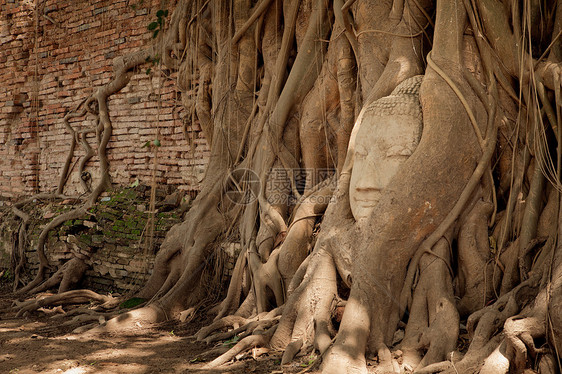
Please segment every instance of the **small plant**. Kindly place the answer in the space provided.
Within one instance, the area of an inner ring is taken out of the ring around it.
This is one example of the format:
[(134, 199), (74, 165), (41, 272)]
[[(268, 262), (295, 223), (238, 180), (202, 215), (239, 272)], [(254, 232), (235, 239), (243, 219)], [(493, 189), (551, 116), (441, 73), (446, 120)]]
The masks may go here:
[(152, 146), (159, 147), (161, 146), (161, 142), (157, 139), (156, 139), (152, 141), (148, 141), (141, 147), (148, 147)]
[(165, 20), (168, 15), (168, 10), (165, 10), (161, 9), (157, 11), (156, 16), (157, 16), (157, 20), (152, 22), (148, 25), (148, 30), (152, 31), (153, 33), (153, 38), (156, 38), (161, 30), (163, 29), (165, 24)]
[(240, 340), (240, 337), (238, 336), (234, 336), (234, 337), (224, 342), (223, 343), (222, 345), (226, 347), (231, 348)]
[[(154, 57), (150, 56), (145, 59), (145, 62), (149, 62), (153, 65), (151, 66), (156, 66), (159, 64), (160, 60), (160, 57), (157, 53)], [(148, 68), (146, 71), (146, 75), (150, 75), (151, 71), (152, 73), (152, 68)]]
[(12, 278), (12, 276), (9, 269), (4, 270), (0, 271), (0, 280), (11, 280)]
[(314, 352), (310, 354), (306, 362), (303, 363), (299, 366), (304, 367), (308, 367), (315, 363), (315, 362), (317, 358), (316, 353), (315, 355)]
[(135, 297), (132, 298), (127, 300), (120, 304), (119, 307), (121, 309), (127, 309), (132, 308), (141, 304), (146, 301), (146, 299)]
[(144, 0), (140, 0), (137, 4), (131, 4), (130, 7), (134, 10), (136, 10), (142, 6), (144, 2)]

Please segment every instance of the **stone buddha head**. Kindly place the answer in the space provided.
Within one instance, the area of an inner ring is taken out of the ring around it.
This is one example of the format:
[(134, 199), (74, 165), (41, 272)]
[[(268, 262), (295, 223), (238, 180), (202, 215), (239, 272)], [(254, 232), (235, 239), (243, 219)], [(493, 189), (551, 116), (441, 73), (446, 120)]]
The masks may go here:
[(380, 199), (385, 188), (404, 162), (412, 155), (420, 140), (422, 132), (422, 117), (418, 94), (422, 76), (415, 76), (404, 81), (388, 96), (382, 98), (372, 103), (366, 108), (355, 139), (354, 159), (349, 188), (350, 207), (355, 220), (358, 221), (368, 217)]

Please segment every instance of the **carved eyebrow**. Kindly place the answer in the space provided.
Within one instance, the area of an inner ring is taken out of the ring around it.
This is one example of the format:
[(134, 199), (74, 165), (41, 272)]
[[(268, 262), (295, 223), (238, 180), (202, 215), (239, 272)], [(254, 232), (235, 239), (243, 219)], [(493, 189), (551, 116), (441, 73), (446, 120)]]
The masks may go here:
[(410, 147), (408, 147), (395, 145), (391, 147), (387, 150), (386, 155), (387, 157), (398, 156), (406, 156), (408, 157), (412, 155), (414, 151), (415, 150)]

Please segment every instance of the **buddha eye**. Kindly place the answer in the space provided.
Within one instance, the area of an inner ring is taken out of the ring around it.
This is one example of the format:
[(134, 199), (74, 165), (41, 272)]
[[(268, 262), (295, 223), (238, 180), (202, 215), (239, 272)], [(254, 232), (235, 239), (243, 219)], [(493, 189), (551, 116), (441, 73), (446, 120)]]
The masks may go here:
[(413, 150), (409, 148), (401, 146), (392, 146), (388, 149), (386, 153), (386, 157), (395, 157), (399, 156), (408, 157), (412, 155), (413, 154)]

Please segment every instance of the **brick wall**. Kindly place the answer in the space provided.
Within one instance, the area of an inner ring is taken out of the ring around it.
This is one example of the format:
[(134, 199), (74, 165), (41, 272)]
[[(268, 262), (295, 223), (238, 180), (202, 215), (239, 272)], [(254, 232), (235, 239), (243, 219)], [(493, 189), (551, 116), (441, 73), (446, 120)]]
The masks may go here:
[[(0, 0), (0, 197), (8, 198), (55, 190), (68, 152), (71, 138), (63, 123), (64, 115), (100, 86), (111, 80), (113, 59), (138, 50), (149, 43), (152, 37), (146, 26), (156, 19), (156, 11), (161, 8), (172, 9), (176, 1), (144, 0), (113, 1), (105, 0)], [(163, 72), (148, 63), (136, 71), (128, 86), (108, 100), (113, 128), (113, 135), (109, 144), (110, 171), (113, 184), (128, 185), (138, 178), (141, 183), (150, 184), (154, 155), (150, 149), (142, 146), (148, 141), (155, 139), (158, 131), (162, 146), (158, 149), (157, 168), (157, 181), (162, 185), (174, 185), (184, 190), (197, 191), (209, 156), (209, 150), (198, 125), (184, 119), (180, 96), (175, 87), (175, 75)], [(64, 191), (69, 194), (82, 193), (78, 174), (73, 172)], [(75, 118), (69, 122), (77, 130), (95, 125), (93, 118)], [(87, 169), (96, 181), (97, 157), (88, 162)], [(78, 169), (79, 157), (85, 153), (78, 144), (73, 161), (74, 171)], [(89, 144), (95, 147), (95, 134), (88, 136)]]
[[(50, 265), (46, 275), (51, 275), (67, 261), (76, 257), (82, 260), (88, 267), (81, 282), (81, 286), (104, 292), (114, 291), (123, 292), (138, 288), (145, 283), (152, 271), (155, 254), (159, 248), (168, 230), (175, 224), (181, 221), (184, 209), (183, 205), (188, 203), (183, 200), (174, 199), (175, 205), (163, 208), (163, 202), (166, 197), (174, 196), (181, 198), (181, 191), (168, 196), (163, 190), (158, 190), (156, 198), (159, 212), (154, 215), (154, 234), (151, 242), (147, 237), (151, 223), (148, 210), (150, 189), (143, 186), (134, 189), (128, 188), (112, 191), (95, 206), (86, 217), (67, 221), (50, 232), (45, 248), (45, 253)], [(69, 199), (62, 201), (41, 201), (31, 202), (21, 208), (32, 217), (27, 228), (28, 244), (25, 248), (26, 261), (21, 275), (27, 282), (36, 275), (39, 264), (39, 259), (36, 249), (39, 236), (43, 228), (55, 217), (75, 208), (76, 200)], [(0, 207), (0, 271), (9, 268), (14, 235), (18, 233), (20, 220), (16, 218), (8, 206)]]
[[(112, 190), (93, 207), (87, 216), (65, 222), (50, 232), (45, 247), (45, 254), (49, 262), (47, 277), (51, 275), (70, 259), (79, 258), (88, 266), (78, 287), (84, 287), (104, 293), (114, 291), (123, 294), (136, 290), (145, 284), (153, 270), (155, 256), (170, 228), (174, 225), (182, 221), (190, 205), (190, 199), (181, 191), (176, 191), (169, 195), (163, 188), (156, 191), (156, 207), (158, 211), (153, 217), (149, 212), (151, 190), (146, 186), (141, 185), (134, 188), (127, 188)], [(45, 226), (55, 217), (75, 208), (78, 201), (73, 199), (55, 201), (43, 200), (32, 201), (21, 207), (31, 218), (27, 227), (27, 244), (24, 248), (25, 264), (20, 275), (24, 284), (34, 278), (39, 267), (39, 258), (36, 250), (39, 236)], [(10, 271), (10, 259), (19, 230), (21, 220), (15, 216), (10, 206), (0, 204), (0, 275), (6, 269), (8, 276), (13, 276)], [(232, 274), (235, 262), (241, 250), (240, 243), (222, 242), (204, 263), (225, 279)], [(153, 234), (150, 239), (151, 226)]]

